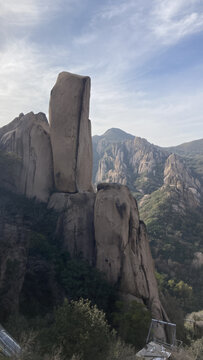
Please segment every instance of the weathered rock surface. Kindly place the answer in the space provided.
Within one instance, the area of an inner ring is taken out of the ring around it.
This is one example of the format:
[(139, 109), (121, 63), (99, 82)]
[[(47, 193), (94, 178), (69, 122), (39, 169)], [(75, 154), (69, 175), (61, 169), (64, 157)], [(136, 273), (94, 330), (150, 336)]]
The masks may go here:
[(139, 221), (139, 217), (136, 200), (135, 200), (126, 186), (115, 184), (99, 184), (96, 199), (94, 220), (96, 248), (97, 253), (96, 258), (96, 266), (107, 275), (108, 280), (113, 284), (118, 284), (121, 292), (131, 299), (140, 299), (149, 306), (154, 317), (162, 319), (165, 316), (159, 299), (157, 285), (154, 273), (154, 266), (151, 254), (144, 224)]
[(94, 161), (93, 176), (93, 180), (96, 184), (100, 182), (115, 182), (129, 186), (132, 191), (139, 191), (142, 195), (156, 189), (164, 183), (161, 177), (161, 174), (163, 179), (164, 163), (168, 156), (167, 152), (154, 145), (149, 143), (147, 140), (124, 133), (118, 137), (116, 142), (117, 132), (120, 129), (109, 129), (103, 136), (99, 137), (94, 136), (93, 139)]
[(192, 262), (192, 266), (197, 269), (201, 269), (203, 266), (203, 254), (200, 250), (199, 252), (194, 253), (194, 257)]
[(71, 194), (65, 193), (54, 193), (51, 197), (49, 202), (48, 207), (54, 209), (59, 212), (59, 216), (57, 230), (56, 232), (59, 239), (62, 240), (62, 245), (72, 256), (76, 256), (81, 255), (85, 259), (91, 264), (95, 264), (95, 251), (94, 228), (94, 210), (95, 194), (90, 192), (82, 193)]
[(181, 160), (179, 156), (175, 154), (171, 154), (168, 158), (165, 165), (164, 174), (164, 185), (172, 187), (176, 189), (181, 193), (181, 197), (190, 205), (188, 206), (194, 207), (198, 206), (200, 203), (201, 192), (200, 187), (201, 186), (199, 180), (194, 178), (188, 168), (187, 169), (183, 160)]
[(51, 190), (53, 189), (53, 179), (52, 152), (49, 134), (49, 126), (46, 117), (43, 113), (35, 114), (31, 112), (25, 115), (22, 114), (8, 125), (0, 129), (0, 144), (1, 156), (0, 167), (2, 175), (0, 181), (0, 185), (8, 190), (25, 195), (26, 197), (30, 198), (34, 197), (41, 201), (47, 202)]
[(51, 92), (49, 115), (50, 117), (51, 139), (53, 151), (54, 168), (55, 186), (57, 191), (75, 193), (73, 192), (91, 191), (92, 163), (91, 125), (89, 119), (90, 77), (76, 75), (66, 72), (59, 73), (59, 75), (56, 83)]

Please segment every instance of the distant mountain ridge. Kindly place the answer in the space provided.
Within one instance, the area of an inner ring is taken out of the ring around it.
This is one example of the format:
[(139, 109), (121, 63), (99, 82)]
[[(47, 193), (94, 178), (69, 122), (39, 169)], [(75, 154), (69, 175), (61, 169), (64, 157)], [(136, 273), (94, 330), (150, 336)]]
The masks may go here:
[(182, 155), (203, 155), (203, 139), (199, 139), (197, 140), (196, 140), (184, 143), (177, 146), (170, 147), (166, 148), (168, 150), (176, 153)]
[[(203, 168), (203, 139), (200, 139), (178, 145), (179, 146), (163, 147), (152, 144), (144, 138), (137, 137), (117, 128), (111, 128), (102, 135), (98, 136), (98, 135), (93, 136), (92, 140), (93, 142), (94, 164), (93, 177), (93, 183), (97, 182), (101, 180), (97, 175), (98, 171), (98, 166), (99, 162), (101, 163), (101, 155), (105, 153), (108, 150), (106, 154), (110, 152), (110, 148), (113, 144), (114, 148), (114, 154), (118, 149), (121, 145), (117, 145), (122, 143), (122, 147), (127, 147), (127, 153), (130, 147), (134, 152), (141, 151), (152, 155), (154, 151), (162, 153), (165, 159), (172, 153), (179, 155), (184, 159), (193, 172), (196, 172), (195, 176), (200, 177), (200, 181), (203, 180), (203, 170), (201, 172), (201, 166)], [(145, 159), (145, 164), (150, 161), (149, 159)]]
[[(179, 144), (181, 145), (165, 147), (157, 145), (152, 145), (165, 150), (171, 152), (182, 154), (203, 154), (203, 138), (195, 140), (194, 140), (187, 142)], [(108, 141), (118, 142), (127, 140), (131, 140), (135, 138), (137, 138), (148, 141), (145, 139), (132, 134), (125, 132), (125, 131), (118, 128), (109, 128), (104, 134), (100, 135), (95, 135), (92, 137), (93, 143), (97, 143), (98, 141), (102, 139)]]
[(136, 137), (120, 129), (116, 128), (112, 128), (108, 130), (102, 135), (97, 135), (93, 136), (93, 142), (97, 142), (98, 140), (105, 139), (106, 141), (117, 142), (128, 140), (130, 140)]

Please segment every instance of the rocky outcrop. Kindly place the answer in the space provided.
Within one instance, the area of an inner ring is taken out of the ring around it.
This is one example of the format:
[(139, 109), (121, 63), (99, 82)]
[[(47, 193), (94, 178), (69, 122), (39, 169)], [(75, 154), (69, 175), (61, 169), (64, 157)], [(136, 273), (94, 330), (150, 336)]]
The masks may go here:
[(200, 196), (201, 198), (200, 189), (200, 184), (199, 180), (195, 179), (185, 165), (184, 161), (176, 154), (171, 154), (168, 158), (165, 164), (164, 175), (164, 186), (169, 186), (179, 191), (183, 200), (189, 204), (189, 206), (194, 207), (200, 205)]
[(0, 186), (14, 192), (22, 194), (29, 198), (35, 197), (38, 200), (46, 202), (53, 187), (53, 177), (52, 156), (52, 152), (49, 134), (49, 126), (46, 117), (43, 113), (35, 114), (31, 112), (26, 115), (21, 114), (21, 115), (8, 125), (0, 129), (0, 147), (1, 153), (0, 170), (2, 174), (0, 181)]
[(200, 250), (199, 252), (195, 252), (194, 255), (194, 257), (192, 263), (192, 267), (196, 269), (201, 269), (203, 266), (203, 254)]
[(129, 186), (132, 191), (136, 191), (143, 195), (157, 189), (163, 184), (163, 174), (165, 161), (168, 155), (166, 151), (162, 150), (157, 146), (150, 144), (147, 140), (137, 137), (129, 136), (131, 135), (125, 133), (118, 137), (118, 141), (114, 140), (118, 129), (111, 129), (111, 138), (108, 134), (108, 130), (102, 137), (93, 137), (94, 160), (93, 177), (93, 181), (96, 184), (102, 182), (115, 182)]
[(127, 298), (141, 301), (149, 306), (154, 317), (161, 319), (165, 316), (159, 300), (157, 285), (154, 273), (154, 266), (146, 233), (145, 225), (139, 221), (139, 217), (136, 200), (135, 200), (126, 186), (115, 184), (99, 184), (95, 205), (94, 222), (95, 227), (96, 257), (96, 265), (102, 272), (106, 273), (108, 280), (113, 284), (117, 284), (120, 290)]
[(146, 139), (143, 139), (139, 137), (135, 137), (134, 142), (132, 143), (130, 142), (126, 144), (129, 153), (133, 154), (130, 158), (130, 165), (135, 169), (134, 171), (138, 174), (148, 174), (150, 173), (155, 174), (157, 170), (157, 164), (159, 163), (160, 167), (164, 162), (166, 157), (166, 153), (163, 151), (161, 151), (159, 147), (149, 143)]
[(77, 256), (81, 255), (85, 259), (91, 264), (95, 264), (95, 252), (94, 229), (94, 210), (95, 194), (90, 192), (82, 193), (71, 194), (65, 193), (54, 193), (51, 197), (49, 202), (48, 207), (56, 210), (59, 214), (58, 224), (56, 232), (56, 236), (60, 239), (62, 246), (73, 256)]
[(150, 250), (145, 226), (139, 219), (139, 215), (136, 201), (126, 186), (115, 184), (99, 184), (97, 193), (86, 192), (73, 194), (67, 193), (53, 193), (47, 206), (51, 209), (55, 209), (58, 213), (58, 223), (56, 231), (56, 235), (62, 246), (73, 256), (81, 256), (87, 260), (92, 265), (96, 266), (101, 272), (105, 273), (109, 282), (118, 287), (120, 292), (125, 299), (136, 300), (141, 302), (149, 307), (154, 317), (160, 319), (167, 318), (159, 300), (157, 285), (154, 273), (154, 266)]
[(49, 115), (50, 119), (51, 139), (53, 151), (54, 168), (55, 186), (57, 191), (75, 193), (73, 192), (91, 191), (92, 161), (91, 128), (89, 117), (90, 78), (73, 74), (66, 72), (59, 73), (59, 75), (56, 83), (51, 92)]

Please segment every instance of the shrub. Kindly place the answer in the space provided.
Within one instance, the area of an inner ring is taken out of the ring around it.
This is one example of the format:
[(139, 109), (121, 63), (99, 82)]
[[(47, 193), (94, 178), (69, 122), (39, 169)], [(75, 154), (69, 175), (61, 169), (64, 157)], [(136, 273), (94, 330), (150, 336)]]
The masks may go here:
[(124, 341), (133, 345), (138, 349), (142, 348), (144, 346), (146, 339), (150, 322), (151, 320), (151, 315), (149, 311), (145, 307), (145, 306), (133, 300), (128, 306), (123, 302), (120, 301), (116, 303), (117, 312), (113, 313), (113, 324), (118, 333)]

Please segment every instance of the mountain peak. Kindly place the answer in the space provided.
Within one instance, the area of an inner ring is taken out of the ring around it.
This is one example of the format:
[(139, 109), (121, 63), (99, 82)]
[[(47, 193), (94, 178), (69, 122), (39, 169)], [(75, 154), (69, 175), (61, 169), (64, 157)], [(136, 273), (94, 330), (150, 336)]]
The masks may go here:
[(118, 128), (110, 128), (112, 129), (108, 129), (103, 135), (99, 136), (97, 135), (93, 137), (93, 140), (97, 140), (104, 139), (111, 142), (118, 142), (127, 140), (131, 140), (134, 139), (134, 136)]

